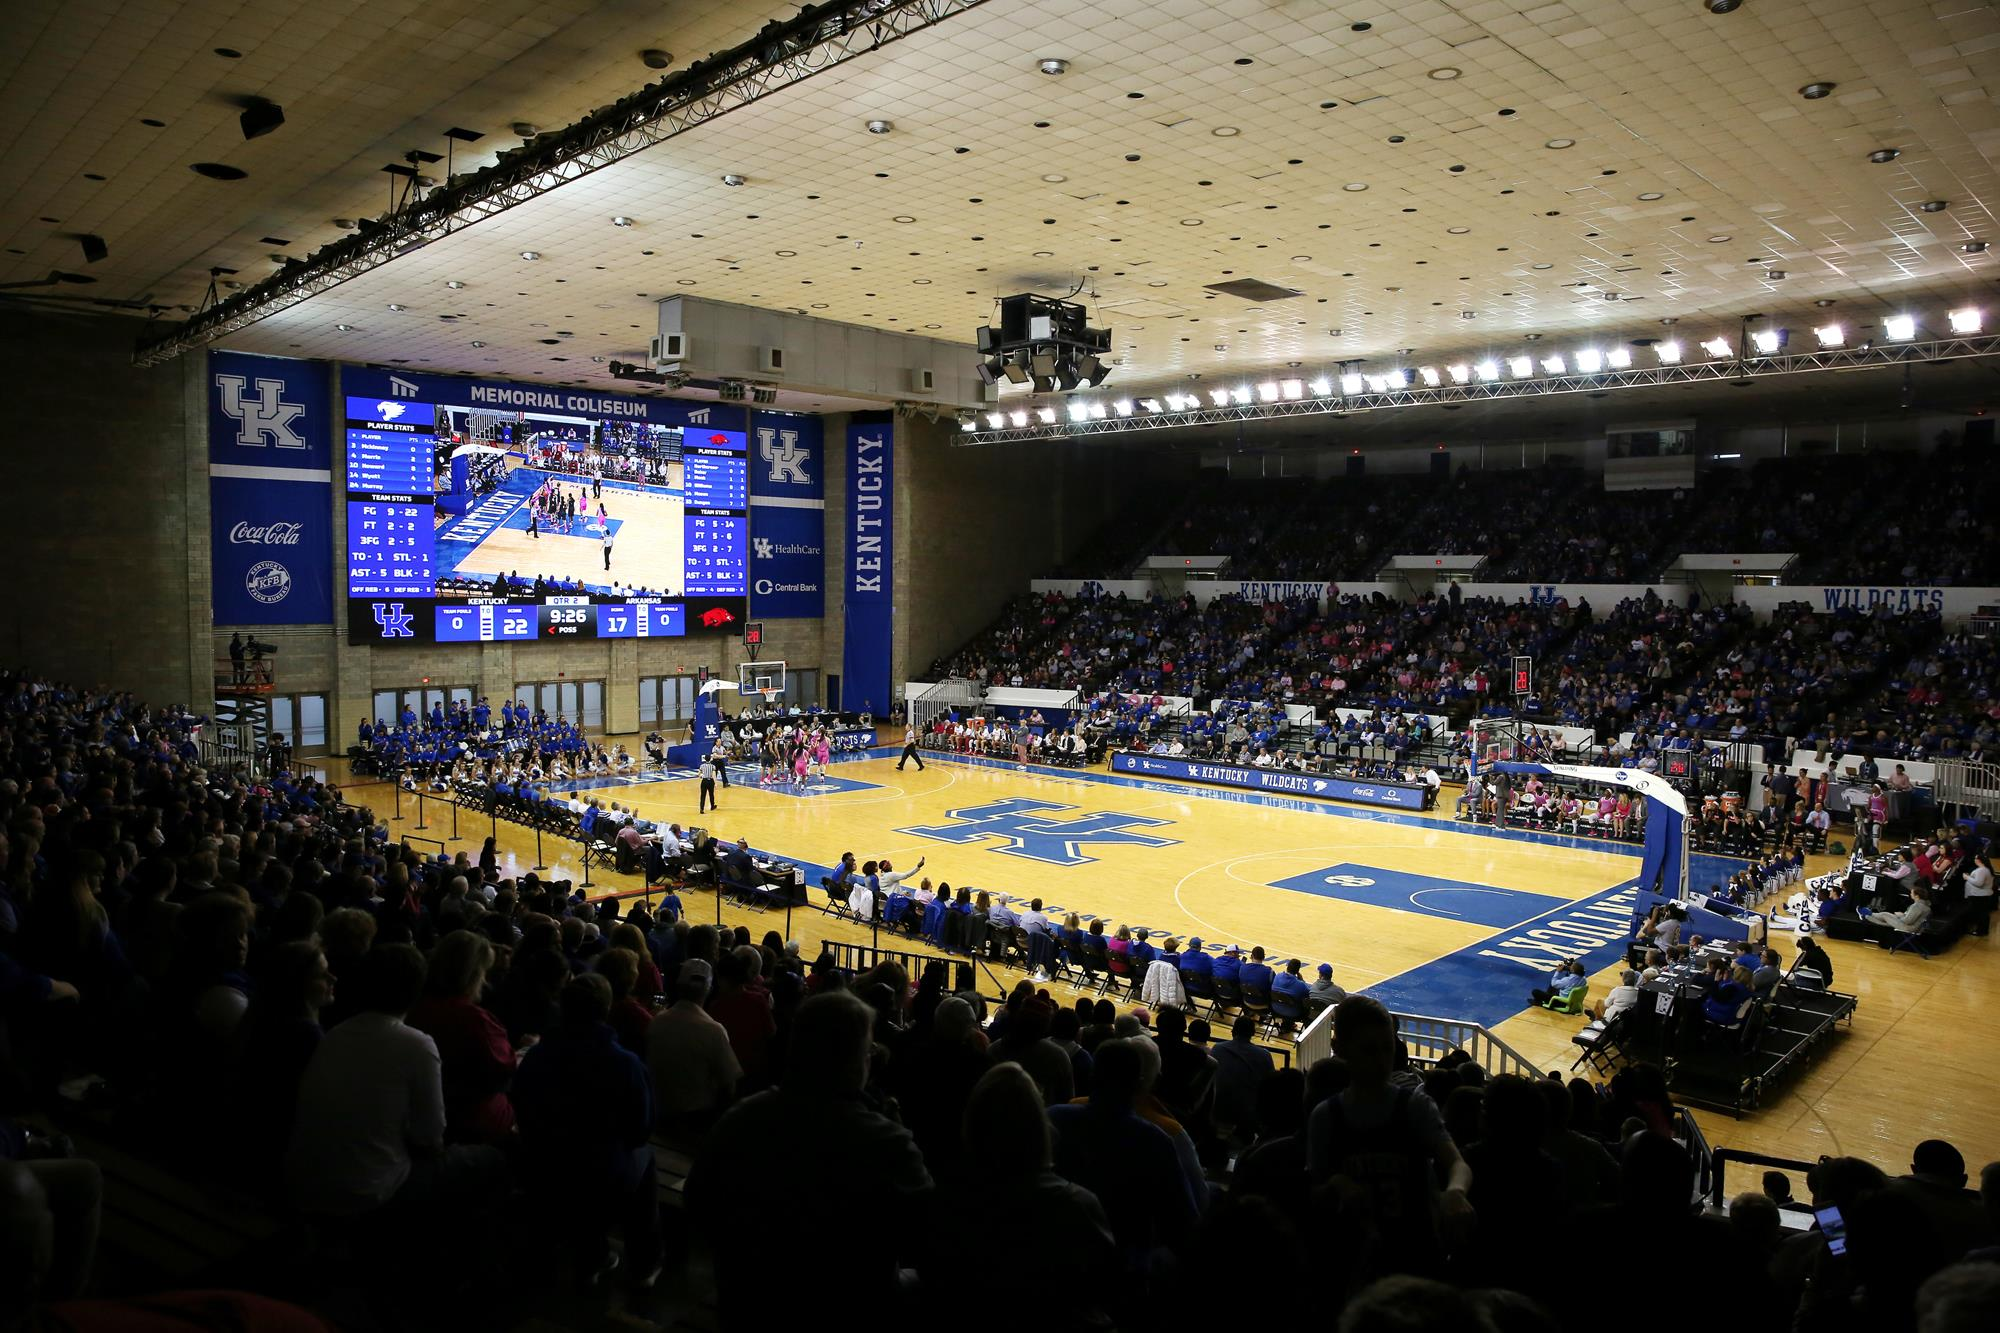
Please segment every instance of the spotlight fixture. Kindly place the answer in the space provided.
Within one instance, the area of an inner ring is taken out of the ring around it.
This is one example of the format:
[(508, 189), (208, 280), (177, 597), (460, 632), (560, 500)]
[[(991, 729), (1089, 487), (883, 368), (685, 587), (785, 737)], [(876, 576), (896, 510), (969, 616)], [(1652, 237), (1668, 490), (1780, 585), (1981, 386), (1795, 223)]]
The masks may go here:
[(1653, 350), (1659, 363), (1665, 365), (1680, 364), (1682, 359), (1682, 350), (1678, 341), (1669, 339), (1658, 342), (1653, 345)]
[(1949, 327), (1954, 334), (1965, 335), (1980, 333), (1982, 326), (1982, 312), (1976, 308), (1963, 308), (1948, 313)]
[(1228, 389), (1217, 388), (1209, 391), (1210, 400), (1216, 408), (1228, 407), (1230, 396)]
[(1901, 149), (1891, 147), (1874, 150), (1868, 154), (1868, 161), (1875, 164), (1885, 164), (1893, 161), (1900, 157)]
[(1476, 364), (1472, 369), (1480, 383), (1490, 383), (1498, 380), (1500, 371), (1498, 364), (1490, 359)]
[(1581, 374), (1596, 374), (1601, 372), (1604, 362), (1603, 354), (1594, 348), (1586, 348), (1578, 351), (1575, 355), (1576, 370)]
[(989, 428), (996, 430), (1003, 428), (1007, 423), (1007, 418), (1005, 414), (997, 412), (987, 413), (986, 420)]
[(1015, 410), (1009, 414), (1010, 423), (1017, 428), (1025, 427), (1029, 417), (1025, 410)]
[(1049, 407), (1044, 407), (1036, 410), (1036, 415), (1042, 424), (1051, 425), (1055, 423), (1056, 413), (1054, 409)]
[(1622, 347), (1612, 349), (1605, 354), (1605, 362), (1609, 368), (1617, 370), (1629, 369), (1631, 365), (1631, 354), (1629, 350)]
[(1040, 59), (1037, 67), (1042, 74), (1053, 77), (1065, 74), (1069, 67), (1068, 63), (1065, 59), (1051, 57)]
[(1703, 350), (1707, 352), (1712, 359), (1722, 359), (1731, 356), (1733, 352), (1733, 346), (1729, 339), (1719, 335), (1700, 343)]
[(1472, 374), (1471, 367), (1463, 363), (1451, 365), (1447, 369), (1447, 373), (1454, 384), (1463, 385), (1470, 381)]
[(746, 183), (746, 178), (740, 174), (732, 173), (726, 173), (720, 179), (726, 186), (739, 187)]
[(1756, 353), (1762, 356), (1773, 356), (1782, 350), (1788, 339), (1787, 331), (1783, 329), (1761, 329), (1750, 334), (1750, 342)]
[(1347, 372), (1340, 376), (1340, 385), (1343, 395), (1352, 396), (1360, 394), (1366, 385), (1363, 376), (1356, 372)]
[(877, 135), (885, 135), (891, 132), (894, 127), (892, 122), (884, 119), (871, 119), (866, 122), (866, 128), (869, 133)]
[(1134, 405), (1131, 400), (1121, 399), (1113, 402), (1111, 406), (1116, 415), (1122, 418), (1128, 418), (1133, 415)]
[(1034, 295), (1018, 295), (1001, 299), (999, 323), (975, 330), (975, 341), (982, 358), (975, 371), (984, 383), (993, 383), (1003, 376), (1012, 384), (1032, 381), (1036, 392), (1070, 391), (1082, 385), (1098, 387), (1110, 376), (1110, 330), (1089, 327), (1087, 310), (1082, 304)]
[(1844, 329), (1840, 323), (1831, 323), (1814, 328), (1814, 333), (1820, 347), (1824, 349), (1838, 348), (1844, 344)]
[(1258, 401), (1266, 403), (1276, 403), (1279, 399), (1279, 389), (1276, 381), (1266, 381), (1254, 386)]
[(1884, 323), (1884, 335), (1888, 340), (1900, 342), (1912, 340), (1916, 334), (1917, 327), (1915, 318), (1907, 315), (1890, 316)]
[(253, 140), (273, 132), (286, 122), (282, 108), (273, 102), (260, 98), (252, 98), (245, 103), (239, 117), (239, 125), (244, 139)]
[(1418, 368), (1418, 376), (1425, 387), (1439, 387), (1442, 382), (1442, 376), (1436, 368), (1428, 366)]
[(1527, 379), (1533, 374), (1534, 364), (1532, 357), (1524, 355), (1508, 358), (1507, 364), (1510, 374), (1517, 379)]
[(1565, 360), (1559, 353), (1543, 358), (1542, 365), (1544, 372), (1553, 375), (1561, 375), (1567, 372)]
[(1248, 406), (1252, 399), (1252, 389), (1248, 386), (1238, 386), (1230, 391), (1230, 399), (1233, 404), (1239, 406)]
[(1323, 376), (1312, 380), (1309, 386), (1314, 396), (1320, 397), (1332, 396), (1334, 386), (1330, 380)]

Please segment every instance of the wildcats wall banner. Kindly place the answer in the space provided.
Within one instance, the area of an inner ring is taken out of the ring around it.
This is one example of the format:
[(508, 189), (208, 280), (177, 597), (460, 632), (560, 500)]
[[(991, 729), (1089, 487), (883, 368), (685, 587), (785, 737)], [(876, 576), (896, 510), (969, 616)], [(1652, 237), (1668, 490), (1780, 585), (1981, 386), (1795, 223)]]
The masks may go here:
[(866, 709), (885, 716), (893, 704), (891, 692), (894, 617), (893, 598), (893, 423), (851, 423), (846, 431), (847, 466), (846, 555), (843, 592), (844, 634), (842, 705), (847, 710)]
[(332, 621), (331, 416), (327, 368), (323, 363), (222, 352), (209, 353), (209, 401), (212, 603), (214, 622), (219, 625), (327, 624)]
[(756, 411), (751, 418), (749, 457), (751, 548), (749, 569), (752, 618), (809, 619), (825, 615), (823, 427), (820, 418)]

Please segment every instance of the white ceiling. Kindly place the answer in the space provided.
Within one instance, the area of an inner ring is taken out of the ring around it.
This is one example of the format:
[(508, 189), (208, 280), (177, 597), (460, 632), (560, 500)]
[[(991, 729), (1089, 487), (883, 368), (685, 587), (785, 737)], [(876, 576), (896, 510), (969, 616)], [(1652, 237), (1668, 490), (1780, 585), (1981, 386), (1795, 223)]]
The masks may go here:
[[(1758, 312), (1799, 329), (1836, 317), (1861, 326), (1895, 307), (1931, 311), (1989, 292), (1996, 255), (1964, 253), (1967, 240), (2000, 240), (1992, 215), (2000, 137), (2000, 9), (1975, 0), (1756, 0), (1718, 17), (1699, 0), (1374, 0), (1049, 0), (988, 3), (434, 244), (228, 338), (234, 348), (605, 383), (604, 358), (642, 353), (659, 297), (681, 293), (968, 341), (1002, 294), (1072, 288), (1115, 330), (1119, 389), (1362, 357), (1506, 351), (1528, 333), (1583, 339), (1658, 336), (1662, 317), (1682, 320), (1681, 336)], [(146, 181), (172, 179), (134, 248), (160, 250), (151, 269), (123, 269), (113, 219), (79, 212), (113, 243), (102, 294), (132, 296), (196, 269), (228, 238), (278, 233), (285, 202), (194, 178), (182, 162), (198, 152), (283, 175), (323, 214), (395, 155), (381, 136), (334, 161), (292, 162), (323, 130), (299, 122), (226, 156), (234, 109), (212, 110), (217, 75), (206, 32), (156, 82), (211, 110), (208, 142), (128, 152), (152, 165), (127, 202), (152, 198)], [(471, 69), (412, 32), (405, 62), (367, 77), (385, 120), (493, 129), (525, 115), (494, 89), (515, 79), (498, 51)], [(598, 7), (576, 20), (602, 36), (556, 83), (594, 105), (645, 81), (635, 50), (663, 43), (690, 57), (698, 46), (639, 25), (653, 7), (626, 6), (624, 27)], [(408, 5), (366, 4), (367, 33), (319, 20), (364, 69)], [(1300, 289), (1301, 296), (1259, 307), (1202, 287), (1246, 276)], [(41, 123), (85, 119), (50, 93), (20, 139), (67, 141)], [(50, 199), (0, 202), (0, 233), (32, 230), (14, 214), (69, 207), (41, 179)], [(485, 19), (507, 34), (584, 6), (554, 4)], [(72, 37), (67, 70), (94, 70), (113, 46)], [(415, 104), (440, 102), (438, 76), (474, 73), (447, 112)], [(353, 116), (357, 83), (329, 93), (331, 121)], [(5, 268), (12, 279), (51, 267), (40, 247)], [(241, 197), (266, 211), (253, 225), (225, 226)], [(1036, 71), (1046, 55), (1071, 62), (1059, 79)], [(1822, 101), (1799, 96), (1816, 79), (1838, 86)], [(300, 96), (262, 83), (290, 114)], [(125, 90), (124, 125), (144, 112)]]

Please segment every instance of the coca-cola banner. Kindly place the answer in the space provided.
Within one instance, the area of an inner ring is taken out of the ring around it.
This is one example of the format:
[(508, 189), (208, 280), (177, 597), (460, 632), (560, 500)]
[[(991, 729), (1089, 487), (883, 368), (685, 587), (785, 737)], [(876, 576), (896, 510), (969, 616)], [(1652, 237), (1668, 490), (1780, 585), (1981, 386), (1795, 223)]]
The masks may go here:
[(332, 622), (332, 488), (328, 375), (323, 363), (215, 351), (210, 354), (210, 479), (213, 618), (218, 626), (326, 624)]

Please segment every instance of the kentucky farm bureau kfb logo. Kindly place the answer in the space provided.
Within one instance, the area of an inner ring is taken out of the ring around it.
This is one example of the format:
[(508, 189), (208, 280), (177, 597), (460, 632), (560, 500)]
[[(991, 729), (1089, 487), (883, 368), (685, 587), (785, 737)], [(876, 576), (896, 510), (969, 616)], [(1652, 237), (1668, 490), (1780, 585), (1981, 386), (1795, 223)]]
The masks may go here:
[(1078, 850), (1083, 845), (1123, 845), (1155, 848), (1177, 845), (1177, 840), (1131, 831), (1138, 828), (1169, 826), (1171, 821), (1115, 812), (1093, 812), (1065, 820), (1047, 817), (1053, 812), (1073, 810), (1074, 806), (1025, 798), (1010, 798), (982, 805), (946, 811), (958, 823), (904, 827), (896, 831), (958, 845), (970, 845), (991, 839), (1001, 843), (986, 850), (1062, 867), (1093, 863), (1097, 859)]

